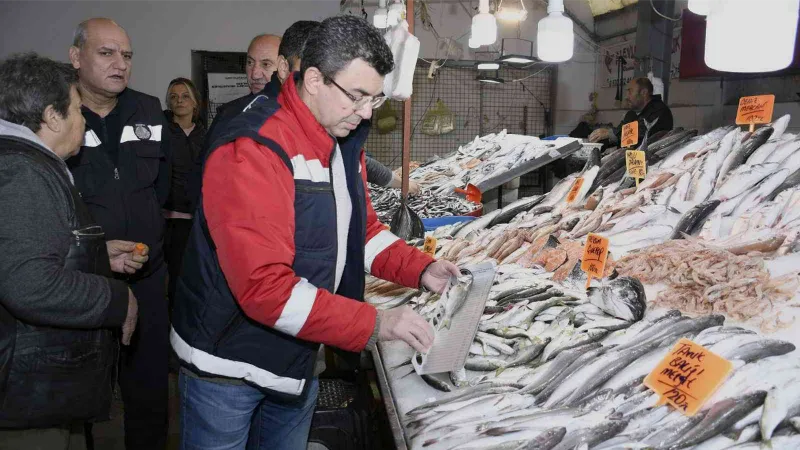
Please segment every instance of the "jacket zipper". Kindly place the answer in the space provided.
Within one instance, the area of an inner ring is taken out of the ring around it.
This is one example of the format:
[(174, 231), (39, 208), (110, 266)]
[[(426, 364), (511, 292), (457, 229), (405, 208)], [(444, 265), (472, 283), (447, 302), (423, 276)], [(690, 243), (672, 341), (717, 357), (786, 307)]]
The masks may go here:
[[(339, 234), (338, 227), (338, 211), (334, 186), (335, 181), (334, 178), (333, 166), (338, 144), (334, 138), (334, 143), (329, 161), (329, 174), (331, 194), (334, 202), (334, 219), (335, 239), (334, 244), (336, 259), (338, 262), (339, 255), (338, 238)], [(336, 282), (336, 273), (334, 270), (334, 277), (332, 286), (334, 294), (337, 289)]]
[(333, 187), (315, 186), (301, 185), (297, 185), (296, 188), (297, 191), (306, 192), (333, 192)]

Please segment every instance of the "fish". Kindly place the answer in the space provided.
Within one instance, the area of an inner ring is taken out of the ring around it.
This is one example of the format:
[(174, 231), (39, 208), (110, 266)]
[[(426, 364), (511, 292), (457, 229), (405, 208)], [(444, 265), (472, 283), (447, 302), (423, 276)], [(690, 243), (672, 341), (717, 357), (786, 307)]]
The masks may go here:
[(692, 235), (701, 229), (706, 220), (721, 203), (721, 200), (715, 199), (702, 202), (685, 213), (674, 228), (670, 239), (683, 239), (683, 235)]
[(773, 154), (776, 149), (779, 145), (779, 141), (769, 141), (760, 147), (747, 159), (746, 163), (749, 165), (753, 165), (760, 164), (767, 161), (770, 155)]
[(559, 375), (557, 379), (549, 380), (539, 392), (536, 397), (537, 404), (545, 404), (553, 393), (562, 385), (561, 380), (565, 380), (582, 367), (604, 353), (607, 350), (601, 346), (582, 353), (569, 365)]
[(500, 428), (492, 428), (483, 433), (484, 437), (476, 436), (466, 443), (451, 448), (454, 450), (515, 450), (519, 448), (551, 449), (561, 441), (566, 433), (566, 428), (560, 427), (543, 430), (536, 428), (518, 428), (510, 427), (506, 429)]
[(590, 447), (607, 440), (614, 436), (624, 429), (629, 422), (625, 420), (608, 420), (598, 425), (568, 433), (559, 444), (555, 446), (552, 450), (572, 450), (583, 445)]
[(704, 418), (696, 426), (674, 441), (668, 444), (670, 450), (675, 450), (698, 444), (724, 431), (763, 403), (767, 394), (764, 390), (740, 396), (740, 397), (723, 400), (711, 406)]
[(765, 159), (765, 162), (771, 162), (782, 163), (788, 160), (791, 156), (800, 151), (800, 139), (796, 139), (791, 141), (785, 142), (778, 144), (776, 149)]
[(545, 363), (536, 374), (530, 379), (525, 387), (518, 392), (522, 394), (537, 394), (543, 390), (551, 382), (557, 378), (574, 362), (582, 355), (589, 351), (598, 349), (602, 347), (601, 343), (593, 342), (571, 349), (566, 350), (561, 352), (551, 360)]
[(773, 121), (770, 125), (774, 130), (770, 139), (773, 140), (778, 140), (782, 138), (787, 128), (791, 118), (791, 114), (786, 114)]
[(519, 351), (518, 355), (512, 360), (508, 362), (506, 366), (498, 369), (497, 373), (499, 374), (502, 370), (527, 364), (534, 360), (539, 356), (546, 345), (550, 342), (551, 338), (548, 337), (543, 339), (538, 339), (530, 345)]
[(738, 196), (754, 186), (770, 175), (780, 169), (778, 163), (764, 163), (752, 166), (743, 166), (736, 171), (732, 172), (726, 180), (715, 193), (712, 199), (717, 199), (724, 201)]
[(776, 428), (785, 420), (789, 418), (800, 414), (800, 384), (796, 381), (779, 387), (774, 387), (769, 390), (765, 399), (763, 413), (759, 421), (760, 431), (763, 439), (767, 440), (771, 439)]
[(423, 380), (427, 384), (437, 390), (444, 392), (448, 392), (452, 391), (452, 387), (445, 382), (431, 375), (424, 374), (420, 376)]
[(507, 223), (519, 214), (528, 211), (537, 205), (545, 199), (545, 195), (536, 195), (534, 196), (522, 198), (507, 205), (502, 208), (500, 213), (486, 226), (490, 228), (498, 224)]
[(646, 354), (615, 374), (601, 386), (601, 389), (610, 389), (617, 391), (627, 384), (650, 373), (669, 352), (671, 348), (668, 346), (663, 346), (653, 350)]
[(482, 230), (486, 228), (489, 223), (498, 215), (503, 211), (501, 210), (495, 210), (475, 220), (465, 223), (467, 224), (452, 236), (455, 238), (465, 238), (473, 232), (478, 230)]
[(795, 172), (787, 176), (781, 184), (764, 197), (764, 201), (771, 201), (775, 199), (779, 194), (787, 190), (795, 187), (800, 185), (800, 170), (796, 170)]
[(455, 280), (455, 282), (451, 282), (449, 287), (443, 298), (444, 302), (444, 315), (441, 323), (441, 327), (449, 330), (452, 319), (457, 312), (461, 309), (466, 301), (469, 292), (471, 288), (473, 279), (472, 274), (466, 271), (462, 270), (462, 276)]
[(604, 283), (598, 287), (590, 287), (586, 293), (590, 302), (601, 309), (608, 314), (614, 317), (631, 322), (639, 321), (643, 318), (646, 308), (646, 297), (644, 287), (640, 281), (634, 278), (628, 277), (620, 277)]

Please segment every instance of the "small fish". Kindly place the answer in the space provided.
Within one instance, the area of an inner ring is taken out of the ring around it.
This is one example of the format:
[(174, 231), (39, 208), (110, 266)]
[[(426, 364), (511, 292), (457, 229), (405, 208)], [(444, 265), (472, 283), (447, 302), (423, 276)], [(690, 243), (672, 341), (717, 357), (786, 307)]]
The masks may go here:
[(449, 329), (453, 317), (463, 306), (466, 301), (470, 289), (471, 289), (473, 278), (471, 273), (462, 270), (462, 276), (452, 282), (443, 297), (445, 310), (442, 325), (445, 329)]
[(587, 293), (588, 298), (591, 303), (598, 307), (611, 316), (624, 320), (632, 322), (641, 320), (644, 315), (646, 307), (646, 299), (644, 287), (639, 280), (629, 277), (621, 277), (604, 283), (598, 287), (590, 287)]
[(607, 440), (616, 435), (628, 425), (628, 420), (608, 420), (596, 426), (569, 432), (557, 446), (551, 450), (572, 450), (583, 445), (590, 447)]
[(796, 381), (779, 389), (775, 387), (769, 390), (764, 402), (764, 409), (760, 421), (760, 428), (761, 434), (765, 440), (771, 439), (776, 428), (786, 419), (800, 414), (800, 386)]
[(508, 362), (506, 366), (498, 369), (497, 372), (498, 376), (505, 369), (524, 365), (529, 363), (539, 356), (544, 348), (551, 340), (549, 337), (544, 339), (538, 339), (531, 344), (520, 351), (516, 358)]

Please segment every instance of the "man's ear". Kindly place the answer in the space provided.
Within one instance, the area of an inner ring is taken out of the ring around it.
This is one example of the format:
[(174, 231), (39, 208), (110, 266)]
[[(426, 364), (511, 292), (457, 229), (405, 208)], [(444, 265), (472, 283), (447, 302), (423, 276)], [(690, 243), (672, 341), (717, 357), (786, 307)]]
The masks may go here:
[(62, 116), (58, 113), (52, 105), (48, 105), (45, 109), (42, 115), (42, 126), (47, 128), (54, 133), (58, 133), (61, 131), (63, 124), (63, 120)]
[(309, 94), (314, 95), (318, 93), (320, 88), (324, 85), (324, 77), (322, 73), (315, 67), (309, 67), (305, 72), (303, 76), (303, 87)]
[(278, 66), (277, 64), (278, 77), (282, 83), (286, 83), (285, 82), (291, 74), (291, 69), (289, 63), (285, 57), (279, 54), (278, 59)]
[(81, 50), (77, 47), (72, 45), (69, 49), (69, 59), (74, 69), (76, 69), (76, 70), (80, 68), (80, 64), (79, 60), (80, 52)]

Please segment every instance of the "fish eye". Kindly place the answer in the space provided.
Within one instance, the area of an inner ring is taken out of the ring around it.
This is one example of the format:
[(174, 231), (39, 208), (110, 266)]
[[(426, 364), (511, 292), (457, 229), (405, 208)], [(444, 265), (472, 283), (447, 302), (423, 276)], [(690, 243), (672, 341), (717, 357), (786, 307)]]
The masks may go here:
[(423, 359), (421, 354), (417, 353), (416, 358), (416, 360), (418, 364), (422, 364), (423, 363)]

